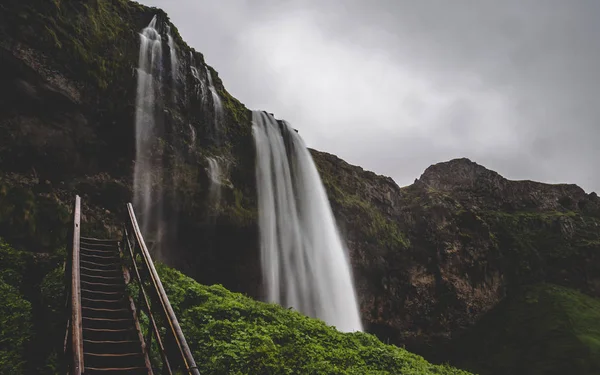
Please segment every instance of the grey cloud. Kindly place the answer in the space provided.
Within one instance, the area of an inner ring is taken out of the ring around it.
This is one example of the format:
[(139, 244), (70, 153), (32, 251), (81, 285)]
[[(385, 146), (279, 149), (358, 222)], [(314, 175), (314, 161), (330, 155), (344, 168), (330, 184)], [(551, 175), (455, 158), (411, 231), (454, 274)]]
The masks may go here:
[(600, 43), (596, 40), (600, 32), (600, 2), (593, 0), (508, 0), (502, 1), (474, 0), (434, 1), (383, 0), (370, 2), (355, 0), (307, 1), (300, 2), (255, 0), (239, 1), (150, 0), (145, 3), (166, 9), (188, 43), (205, 54), (206, 60), (218, 70), (230, 92), (252, 108), (264, 108), (289, 121), (298, 129), (311, 147), (334, 153), (351, 162), (392, 177), (400, 184), (411, 183), (429, 164), (455, 157), (466, 156), (510, 178), (576, 183), (588, 190), (600, 190), (600, 177), (597, 172), (600, 107)]

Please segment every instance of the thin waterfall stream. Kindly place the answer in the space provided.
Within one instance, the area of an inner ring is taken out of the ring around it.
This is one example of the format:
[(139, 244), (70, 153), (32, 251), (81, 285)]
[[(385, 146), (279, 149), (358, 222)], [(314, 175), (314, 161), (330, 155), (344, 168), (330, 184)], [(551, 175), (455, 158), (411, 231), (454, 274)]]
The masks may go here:
[(140, 35), (140, 42), (139, 65), (137, 71), (137, 85), (135, 123), (136, 145), (136, 157), (134, 169), (134, 203), (140, 214), (141, 228), (143, 233), (147, 234), (150, 227), (158, 232), (161, 213), (160, 203), (162, 194), (162, 188), (160, 177), (163, 166), (153, 159), (153, 150), (156, 138), (156, 105), (157, 99), (160, 94), (160, 85), (162, 53), (162, 43), (161, 36), (156, 29), (157, 19), (155, 15), (149, 24)]

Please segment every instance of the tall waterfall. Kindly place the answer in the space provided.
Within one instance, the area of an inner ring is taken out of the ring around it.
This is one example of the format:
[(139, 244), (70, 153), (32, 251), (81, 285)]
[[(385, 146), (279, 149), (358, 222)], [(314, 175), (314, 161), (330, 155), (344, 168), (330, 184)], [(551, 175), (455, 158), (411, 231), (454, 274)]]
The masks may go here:
[(160, 83), (162, 50), (161, 37), (156, 28), (156, 15), (140, 35), (140, 46), (136, 101), (135, 123), (136, 141), (136, 158), (134, 170), (134, 203), (137, 210), (141, 213), (140, 218), (143, 233), (146, 233), (153, 220), (156, 224), (160, 219), (160, 209), (157, 205), (162, 194), (160, 175), (162, 166), (152, 159), (152, 153), (156, 137), (156, 113), (155, 105), (160, 93)]
[(263, 112), (254, 111), (253, 116), (253, 132), (256, 145), (257, 159), (256, 173), (258, 194), (261, 256), (263, 275), (269, 301), (293, 308), (307, 315), (319, 318), (343, 331), (358, 331), (362, 329), (350, 268), (343, 244), (337, 229), (330, 205), (319, 175), (311, 156), (299, 135), (286, 122), (277, 122), (274, 117)]

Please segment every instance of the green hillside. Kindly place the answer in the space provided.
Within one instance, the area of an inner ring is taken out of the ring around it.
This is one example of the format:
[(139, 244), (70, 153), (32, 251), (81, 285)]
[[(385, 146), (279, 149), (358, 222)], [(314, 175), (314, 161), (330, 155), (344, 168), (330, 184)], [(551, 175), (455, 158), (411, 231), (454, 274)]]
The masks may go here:
[(600, 374), (600, 300), (590, 297), (571, 289), (550, 284), (539, 284), (524, 288), (520, 293), (504, 301), (483, 318), (463, 339), (457, 341), (453, 346), (456, 351), (457, 363), (463, 367), (482, 374), (549, 375), (558, 374), (581, 375)]

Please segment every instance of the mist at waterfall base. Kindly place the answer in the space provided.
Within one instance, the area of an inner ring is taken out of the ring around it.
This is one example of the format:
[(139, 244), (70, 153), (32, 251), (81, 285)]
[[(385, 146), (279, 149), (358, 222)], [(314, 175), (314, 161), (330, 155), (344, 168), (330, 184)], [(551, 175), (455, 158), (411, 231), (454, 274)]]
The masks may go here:
[(268, 300), (286, 307), (291, 307), (309, 316), (318, 318), (342, 331), (361, 331), (362, 327), (350, 268), (343, 243), (338, 232), (329, 202), (315, 165), (309, 152), (299, 135), (287, 124), (264, 112), (254, 111), (253, 116), (253, 129), (257, 158), (256, 172), (259, 210), (261, 265)]

